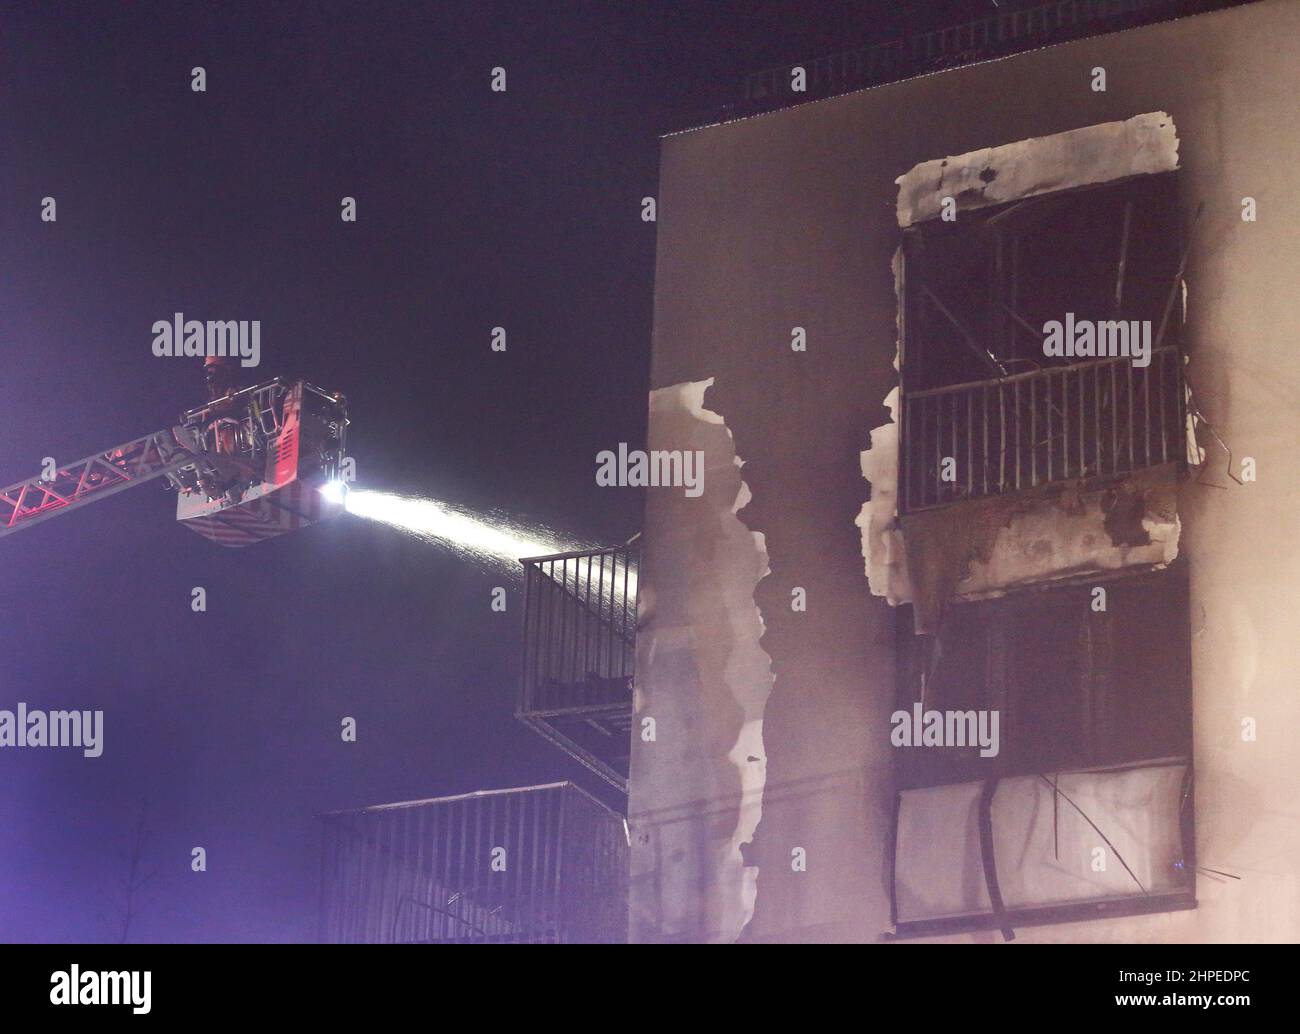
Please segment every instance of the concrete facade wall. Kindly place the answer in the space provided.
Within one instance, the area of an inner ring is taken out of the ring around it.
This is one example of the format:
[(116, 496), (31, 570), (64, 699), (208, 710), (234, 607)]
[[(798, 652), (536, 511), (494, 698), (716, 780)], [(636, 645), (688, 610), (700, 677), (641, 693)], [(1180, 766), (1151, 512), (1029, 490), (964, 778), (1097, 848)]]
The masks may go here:
[[(1195, 398), (1235, 456), (1254, 458), (1259, 480), (1240, 486), (1226, 476), (1227, 456), (1211, 439), (1202, 483), (1181, 487), (1182, 551), (1190, 559), (1198, 860), (1243, 879), (1199, 882), (1197, 911), (1022, 930), (1024, 941), (1285, 941), (1300, 938), (1300, 763), (1290, 745), (1300, 727), (1300, 664), (1296, 430), (1300, 423), (1300, 354), (1293, 344), (1300, 321), (1300, 212), (1294, 198), (1300, 159), (1300, 3), (1271, 1), (1069, 44), (665, 138), (661, 155), (652, 388), (703, 383), (704, 423), (681, 419), (680, 407), (651, 407), (650, 448), (704, 448), (706, 487), (699, 499), (652, 488), (646, 514), (630, 807), (632, 940), (874, 941), (889, 929), (890, 715), (893, 709), (893, 608), (868, 590), (857, 518), (869, 491), (859, 463), (872, 429), (887, 424), (897, 332), (892, 258), (899, 242), (896, 178), (924, 161), (1151, 112), (1168, 112), (1177, 125), (1182, 203), (1205, 206), (1190, 249), (1187, 341)], [(807, 329), (807, 352), (790, 350), (792, 327)], [(1257, 201), (1258, 222), (1241, 221), (1245, 196)], [(1092, 68), (1106, 68), (1106, 92), (1091, 90)], [(1243, 742), (1242, 719), (1255, 719), (1258, 740)], [(643, 717), (656, 718), (653, 741), (638, 736)], [(796, 588), (806, 591), (806, 611), (791, 609)]]

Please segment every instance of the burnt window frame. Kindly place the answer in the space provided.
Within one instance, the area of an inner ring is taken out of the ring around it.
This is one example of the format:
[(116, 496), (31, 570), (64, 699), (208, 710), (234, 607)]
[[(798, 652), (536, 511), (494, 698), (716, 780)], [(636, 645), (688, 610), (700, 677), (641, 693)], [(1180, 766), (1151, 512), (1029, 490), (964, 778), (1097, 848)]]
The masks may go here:
[[(963, 500), (1022, 491), (1073, 479), (1095, 487), (1167, 463), (1180, 478), (1186, 471), (1186, 409), (1181, 324), (1175, 309), (1187, 252), (1177, 170), (1137, 175), (1038, 194), (958, 214), (953, 222), (938, 216), (903, 227), (898, 255), (899, 385), (899, 511), (904, 514)], [(1076, 318), (1151, 322), (1151, 367), (1135, 368), (1125, 359), (1043, 357), (1036, 319), (1065, 319), (1062, 281), (1077, 281), (1092, 299)], [(1075, 222), (1074, 254), (1087, 256), (1095, 274), (1107, 272), (1111, 282), (1078, 276), (1065, 259), (1038, 259), (1040, 282), (1054, 285), (1046, 294), (1060, 304), (1022, 315), (1018, 310), (1035, 301), (1019, 283), (1021, 240), (1043, 251), (1055, 238), (1042, 227)], [(960, 275), (986, 250), (991, 254), (973, 301), (965, 282), (955, 287), (944, 256), (957, 254), (951, 263)], [(957, 458), (957, 481), (948, 488), (937, 473), (944, 454)], [(1089, 230), (1090, 206), (1110, 217), (1095, 234)], [(935, 323), (949, 326), (949, 339), (932, 340)], [(1056, 261), (1050, 276), (1040, 271)]]
[[(904, 790), (1000, 778), (1192, 757), (1192, 682), (1188, 563), (1181, 558), (1164, 568), (1112, 572), (1103, 580), (1096, 577), (1065, 579), (991, 598), (950, 604), (938, 635), (915, 635), (909, 607), (896, 610), (895, 708), (906, 711), (919, 701), (925, 710), (999, 709), (1000, 750), (997, 759), (979, 759), (977, 749), (948, 747), (902, 748), (895, 758), (895, 785)], [(1074, 678), (1078, 690), (1073, 702), (1079, 725), (1066, 731), (1074, 738), (1054, 757), (1016, 743), (1063, 733), (1050, 727), (1041, 713), (1036, 720), (1026, 716), (1042, 684), (1025, 681), (1031, 666), (1017, 661), (1033, 652), (1040, 659), (1062, 655), (1060, 639), (1026, 635), (1025, 620), (1063, 620), (1080, 661), (1056, 688)], [(1144, 683), (1142, 667), (1166, 671), (1171, 690), (1150, 693), (1146, 703), (1163, 710), (1149, 719), (1152, 727), (1121, 738), (1116, 735), (1132, 685)], [(1130, 616), (1146, 607), (1163, 608), (1147, 650), (1136, 652), (1124, 641)], [(956, 688), (944, 675), (962, 664), (961, 649), (978, 644), (981, 633), (986, 677)], [(1092, 591), (1099, 586), (1106, 590), (1106, 610), (1093, 610)], [(974, 635), (954, 636), (955, 623), (979, 630)], [(1167, 732), (1154, 727), (1171, 722)]]
[[(1054, 594), (1060, 607), (1075, 603), (1099, 583), (1107, 589), (1107, 610), (1101, 613), (1086, 607), (1075, 628), (1106, 626), (1128, 617), (1130, 607), (1110, 610), (1116, 592), (1167, 604), (1166, 627), (1178, 637), (1166, 645), (1178, 682), (1173, 719), (1178, 725), (1175, 738), (1160, 742), (1163, 749), (1135, 750), (1122, 744), (1099, 750), (1092, 744), (1082, 754), (1062, 749), (1056, 764), (1026, 764), (1025, 753), (1015, 749), (1016, 737), (1035, 735), (1043, 730), (1018, 724), (1015, 703), (1033, 697), (1034, 686), (985, 686), (983, 706), (1013, 705), (1009, 723), (1000, 719), (999, 759), (978, 759), (978, 749), (938, 747), (894, 748), (893, 765), (894, 794), (889, 861), (892, 933), (886, 937), (902, 939), (1001, 929), (1010, 940), (1013, 928), (1195, 909), (1196, 896), (1191, 640), (1187, 561), (1181, 557), (1167, 567), (1112, 573), (1106, 578), (1073, 578), (991, 599), (953, 604), (950, 613), (966, 608), (964, 616), (979, 614), (985, 630), (1001, 641), (1001, 656), (990, 646), (988, 671), (1009, 680), (1016, 674), (1004, 665), (1016, 639), (1002, 619), (1036, 606)], [(1005, 909), (1001, 903), (993, 851), (990, 805), (998, 783), (1003, 778), (1117, 771), (1171, 764), (1187, 766), (1178, 814), (1183, 885), (1178, 890)], [(980, 834), (984, 873), (993, 907), (986, 913), (899, 921), (897, 884), (899, 825), (904, 791), (983, 782)], [(925, 657), (935, 636), (915, 636), (911, 616), (903, 606), (896, 613), (895, 703), (898, 710), (908, 710), (920, 698), (924, 709), (969, 708), (970, 701), (923, 700), (917, 660)], [(1098, 680), (1114, 673), (1113, 654), (1102, 670), (1081, 671), (1081, 694), (1095, 693)], [(952, 761), (953, 752), (964, 751), (969, 757)]]

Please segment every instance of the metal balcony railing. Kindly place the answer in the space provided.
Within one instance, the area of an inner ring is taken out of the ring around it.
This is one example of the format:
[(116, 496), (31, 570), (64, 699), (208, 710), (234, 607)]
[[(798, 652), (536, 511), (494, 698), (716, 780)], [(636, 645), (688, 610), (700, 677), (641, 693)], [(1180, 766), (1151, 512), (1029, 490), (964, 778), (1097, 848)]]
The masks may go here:
[[(743, 80), (743, 100), (754, 108), (833, 95), (1072, 38), (1108, 32), (1170, 18), (1234, 5), (1247, 0), (1052, 0), (1032, 6), (994, 10), (986, 16), (967, 22), (749, 74)], [(792, 72), (797, 66), (805, 70), (805, 91), (794, 92)]]
[(625, 943), (627, 843), (623, 817), (568, 782), (376, 806), (324, 815), (318, 939), (329, 943)]
[(996, 379), (903, 393), (899, 504), (904, 514), (968, 499), (1024, 491), (1053, 482), (1121, 478), (1141, 469), (1185, 461), (1185, 398), (1181, 355), (1174, 346), (1152, 350), (1150, 366), (1138, 368), (1127, 357), (1103, 358)]
[(636, 641), (637, 587), (637, 553), (634, 545), (525, 559), (524, 658), (517, 717), (614, 786), (626, 792)]
[[(744, 78), (743, 95), (746, 102), (759, 102), (777, 99), (801, 99), (805, 96), (821, 96), (901, 77), (908, 65), (906, 45), (902, 39), (823, 56), (795, 65), (785, 65), (749, 74)], [(791, 88), (794, 67), (804, 68), (806, 90), (801, 95)]]

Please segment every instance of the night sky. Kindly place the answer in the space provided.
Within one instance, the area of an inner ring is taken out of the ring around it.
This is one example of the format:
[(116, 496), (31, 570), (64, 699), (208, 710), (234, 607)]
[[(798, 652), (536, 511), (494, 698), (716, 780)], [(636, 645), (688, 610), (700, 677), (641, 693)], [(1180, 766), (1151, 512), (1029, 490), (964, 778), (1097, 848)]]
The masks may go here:
[[(199, 361), (153, 357), (151, 325), (179, 310), (196, 319), (260, 319), (262, 358), (255, 379), (295, 374), (348, 396), (359, 486), (508, 510), (586, 540), (619, 544), (640, 528), (639, 491), (595, 486), (596, 452), (645, 442), (655, 227), (640, 220), (640, 198), (655, 194), (660, 133), (713, 121), (739, 96), (742, 74), (893, 35), (901, 8), (942, 23), (988, 4), (752, 3), (286, 4), (3, 5), (0, 9), (0, 485), (34, 475), (47, 454), (64, 463), (166, 426), (204, 397)], [(132, 941), (297, 941), (314, 937), (320, 811), (573, 777), (596, 790), (600, 783), (513, 719), (522, 601), (512, 582), (507, 614), (489, 609), (494, 576), (383, 526), (348, 517), (243, 550), (224, 550), (174, 523), (175, 499), (157, 481), (0, 541), (0, 707), (103, 709), (104, 756), (87, 760), (76, 750), (0, 750), (0, 941), (114, 941), (121, 935), (114, 906), (142, 806), (149, 832), (142, 867), (158, 875), (144, 896)], [(508, 352), (489, 350), (491, 327), (508, 328)], [(357, 223), (339, 220), (341, 197), (357, 198)], [(342, 716), (358, 719), (358, 742), (340, 741)], [(507, 93), (488, 89), (493, 66), (507, 69)], [(58, 223), (40, 221), (43, 196), (56, 198)], [(207, 92), (190, 91), (190, 68), (206, 68)], [(207, 589), (207, 613), (190, 611), (192, 587)], [(192, 847), (207, 849), (207, 872), (190, 872)]]

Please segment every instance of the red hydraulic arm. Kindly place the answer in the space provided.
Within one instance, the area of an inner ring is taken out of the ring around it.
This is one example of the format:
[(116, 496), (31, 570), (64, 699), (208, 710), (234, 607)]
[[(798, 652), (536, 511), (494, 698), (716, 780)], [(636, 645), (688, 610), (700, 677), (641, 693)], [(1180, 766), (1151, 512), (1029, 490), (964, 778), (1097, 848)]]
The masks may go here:
[(175, 430), (157, 432), (57, 468), (54, 478), (47, 480), (39, 476), (0, 489), (0, 537), (155, 478), (168, 476), (200, 459), (193, 451), (181, 444)]

